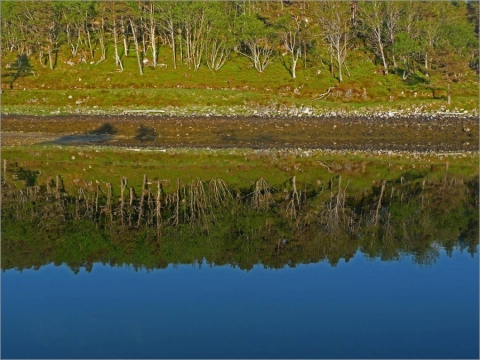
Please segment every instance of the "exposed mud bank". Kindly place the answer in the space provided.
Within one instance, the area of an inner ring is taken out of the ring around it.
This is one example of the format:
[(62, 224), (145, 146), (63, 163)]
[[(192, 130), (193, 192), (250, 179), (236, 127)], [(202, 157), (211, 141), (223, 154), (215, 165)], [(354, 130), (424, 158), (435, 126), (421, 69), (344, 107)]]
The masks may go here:
[(2, 146), (9, 146), (33, 144), (81, 145), (86, 144), (147, 147), (168, 147), (253, 148), (257, 149), (270, 148), (284, 148), (362, 150), (393, 150), (426, 152), (431, 151), (477, 151), (479, 146), (479, 125), (477, 116), (446, 114), (412, 114), (408, 116), (389, 113), (372, 115), (343, 115), (319, 117), (279, 117), (273, 118), (257, 117), (172, 117), (153, 115), (73, 115), (51, 116), (2, 115)]

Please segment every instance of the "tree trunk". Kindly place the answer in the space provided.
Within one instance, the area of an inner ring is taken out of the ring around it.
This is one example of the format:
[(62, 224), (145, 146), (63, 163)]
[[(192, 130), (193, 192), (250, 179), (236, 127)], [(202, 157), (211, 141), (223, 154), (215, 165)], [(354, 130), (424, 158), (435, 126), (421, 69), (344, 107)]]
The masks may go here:
[(392, 55), (392, 60), (395, 71), (398, 67), (398, 65), (396, 61), (395, 55)]
[(157, 65), (157, 53), (156, 44), (155, 29), (154, 24), (151, 29), (151, 43), (152, 49), (153, 65), (155, 69)]
[(152, 49), (153, 65), (155, 69), (157, 65), (157, 56), (156, 39), (155, 35), (156, 27), (154, 15), (154, 11), (155, 11), (154, 7), (154, 3), (153, 0), (150, 4), (150, 29), (151, 43)]
[(121, 24), (122, 31), (124, 35), (123, 40), (124, 46), (124, 50), (125, 56), (128, 56), (128, 49), (129, 51), (128, 43), (127, 34), (125, 26), (125, 21), (126, 20), (122, 19)]
[(49, 62), (50, 69), (52, 70), (54, 69), (53, 64), (52, 52), (49, 48), (48, 50), (48, 54)]
[(45, 68), (45, 66), (43, 62), (44, 53), (43, 50), (40, 49), (39, 52), (39, 62), (41, 66)]
[(142, 34), (142, 54), (145, 54), (146, 57), (147, 51), (147, 41), (145, 40), (146, 36), (146, 35), (143, 31)]
[(104, 30), (104, 20), (102, 17), (102, 23), (101, 28), (99, 32), (98, 37), (101, 49), (101, 57), (98, 63), (104, 61), (106, 58), (105, 35)]
[(191, 63), (190, 44), (190, 33), (188, 25), (186, 28), (186, 52), (187, 62), (189, 70), (191, 69)]
[(87, 26), (84, 27), (86, 28), (85, 30), (87, 34), (87, 38), (90, 54), (91, 60), (93, 60), (94, 56), (94, 50), (91, 41), (90, 31), (89, 31)]
[(304, 69), (308, 68), (307, 67), (307, 47), (304, 41), (303, 45), (304, 57)]
[(447, 79), (447, 104), (450, 105), (451, 103), (451, 96), (450, 85), (450, 81), (451, 80)]
[(296, 57), (292, 55), (292, 78), (296, 79), (296, 67), (297, 59), (294, 58)]
[(120, 66), (120, 67), (122, 71), (124, 70), (122, 62), (119, 56), (118, 49), (118, 35), (117, 31), (116, 22), (117, 21), (113, 20), (113, 30), (114, 46), (115, 60), (116, 66)]
[(182, 65), (183, 63), (183, 50), (182, 37), (180, 34), (179, 38), (180, 44), (179, 51), (180, 49), (180, 61)]
[(175, 34), (173, 30), (172, 30), (171, 34), (172, 48), (173, 59), (174, 69), (178, 68), (177, 67), (176, 60), (176, 49), (175, 38)]
[(388, 66), (386, 62), (386, 60), (384, 52), (384, 47), (382, 42), (381, 41), (380, 35), (379, 34), (378, 43), (379, 47), (383, 64), (384, 70), (384, 75), (388, 75)]
[(342, 74), (342, 63), (341, 56), (339, 51), (337, 51), (337, 58), (338, 70), (339, 82), (342, 82), (343, 79)]
[(132, 35), (133, 35), (136, 52), (137, 61), (139, 69), (140, 75), (143, 75), (143, 65), (140, 53), (140, 50), (134, 24), (132, 20), (130, 19), (131, 26), (132, 30)]
[(333, 63), (333, 49), (331, 43), (330, 46), (330, 71), (332, 76), (334, 76)]

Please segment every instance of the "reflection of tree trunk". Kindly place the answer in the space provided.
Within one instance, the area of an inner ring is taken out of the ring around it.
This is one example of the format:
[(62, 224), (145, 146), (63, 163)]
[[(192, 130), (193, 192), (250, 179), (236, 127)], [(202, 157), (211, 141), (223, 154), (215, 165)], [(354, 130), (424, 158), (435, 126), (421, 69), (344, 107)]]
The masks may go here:
[(379, 211), (381, 207), (381, 203), (384, 191), (385, 191), (386, 181), (384, 180), (383, 179), (381, 191), (377, 206), (375, 217), (375, 225), (379, 224), (378, 223), (379, 215)]
[(158, 181), (157, 185), (158, 187), (158, 189), (156, 201), (156, 215), (157, 229), (160, 230), (162, 222), (161, 219), (161, 194), (162, 190), (161, 181)]
[(121, 197), (120, 212), (121, 222), (123, 226), (124, 224), (124, 191), (127, 185), (127, 180), (126, 178), (122, 178), (121, 183)]
[(6, 179), (7, 165), (7, 161), (8, 160), (4, 159), (3, 166), (3, 178), (2, 183), (5, 184), (6, 184)]
[(59, 187), (60, 185), (60, 179), (58, 174), (56, 177), (56, 199), (59, 199), (60, 197)]
[(141, 197), (139, 207), (139, 212), (137, 226), (138, 227), (140, 226), (144, 211), (144, 196), (146, 189), (147, 185), (147, 178), (146, 174), (144, 174), (144, 178), (142, 186)]
[(107, 191), (108, 189), (107, 196), (107, 200), (106, 207), (108, 212), (110, 216), (110, 221), (113, 222), (113, 218), (111, 202), (112, 192), (112, 187), (111, 183), (107, 183)]

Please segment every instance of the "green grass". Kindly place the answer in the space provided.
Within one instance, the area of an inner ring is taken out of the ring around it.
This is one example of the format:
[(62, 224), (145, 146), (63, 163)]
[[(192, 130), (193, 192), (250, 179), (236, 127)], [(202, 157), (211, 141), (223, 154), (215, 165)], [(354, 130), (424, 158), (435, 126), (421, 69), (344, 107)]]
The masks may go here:
[[(13, 181), (13, 173), (21, 169), (41, 172), (36, 180), (36, 184), (45, 184), (49, 178), (60, 174), (67, 188), (73, 187), (73, 179), (82, 179), (89, 181), (111, 182), (117, 188), (122, 177), (127, 177), (130, 185), (140, 190), (144, 173), (151, 181), (164, 180), (164, 186), (167, 191), (172, 191), (176, 185), (177, 178), (184, 184), (196, 179), (209, 180), (213, 178), (221, 178), (235, 189), (250, 188), (256, 180), (262, 177), (273, 186), (281, 189), (292, 176), (296, 176), (298, 186), (326, 186), (331, 179), (339, 175), (346, 181), (350, 182), (349, 191), (362, 193), (383, 180), (398, 181), (402, 178), (409, 181), (414, 181), (428, 174), (431, 179), (441, 179), (445, 174), (445, 163), (449, 161), (449, 175), (463, 178), (475, 176), (478, 172), (478, 153), (467, 153), (449, 156), (428, 154), (416, 155), (401, 153), (391, 155), (366, 152), (342, 152), (334, 153), (314, 150), (312, 157), (303, 157), (298, 154), (286, 155), (277, 150), (259, 151), (248, 149), (231, 149), (217, 150), (195, 149), (167, 149), (163, 151), (131, 151), (120, 148), (67, 147), (42, 145), (2, 149), (2, 158), (7, 160), (7, 181), (20, 187), (24, 187), (24, 181)], [(319, 162), (330, 165), (330, 171), (321, 166)]]
[[(296, 79), (292, 79), (284, 65), (278, 59), (262, 73), (257, 73), (245, 57), (234, 54), (222, 69), (214, 73), (203, 66), (197, 71), (191, 70), (185, 65), (179, 64), (178, 68), (174, 70), (169, 48), (161, 48), (159, 62), (167, 64), (167, 68), (145, 67), (143, 76), (139, 75), (134, 54), (124, 58), (125, 71), (117, 72), (111, 56), (101, 63), (69, 65), (65, 63), (68, 53), (60, 53), (56, 68), (52, 70), (42, 67), (35, 58), (30, 61), (35, 74), (17, 79), (10, 90), (11, 77), (6, 66), (16, 60), (13, 54), (7, 54), (2, 57), (2, 113), (48, 114), (53, 113), (85, 113), (93, 111), (115, 112), (127, 109), (163, 109), (170, 113), (174, 109), (183, 109), (186, 113), (251, 114), (252, 110), (262, 106), (278, 109), (282, 107), (307, 106), (318, 112), (334, 110), (359, 111), (402, 109), (421, 106), (423, 110), (437, 110), (443, 107), (452, 110), (469, 110), (478, 109), (478, 82), (475, 74), (470, 74), (461, 82), (452, 84), (453, 105), (447, 106), (445, 84), (438, 78), (427, 79), (419, 72), (406, 81), (402, 80), (400, 75), (392, 74), (385, 76), (374, 73), (378, 66), (363, 54), (352, 53), (349, 59), (350, 77), (346, 76), (344, 80), (326, 100), (315, 100), (329, 88), (338, 84), (337, 80), (329, 74), (328, 68), (317, 59), (309, 59), (306, 69), (299, 63)], [(362, 96), (365, 87), (366, 99)]]

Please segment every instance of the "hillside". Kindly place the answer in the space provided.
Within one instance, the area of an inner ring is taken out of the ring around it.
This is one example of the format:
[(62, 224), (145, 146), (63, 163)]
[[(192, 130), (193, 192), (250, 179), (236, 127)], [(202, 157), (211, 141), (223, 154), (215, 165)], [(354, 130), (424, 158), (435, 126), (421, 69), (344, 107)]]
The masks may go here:
[[(410, 9), (405, 3), (360, 2), (355, 13), (347, 2), (250, 2), (246, 3), (188, 2), (177, 3), (157, 2), (114, 3), (73, 1), (69, 2), (2, 2), (2, 113), (42, 115), (63, 114), (97, 114), (144, 110), (173, 115), (218, 115), (311, 116), (332, 112), (448, 112), (478, 114), (478, 46), (478, 19), (474, 3), (445, 3), (441, 7), (433, 2), (414, 3)], [(328, 17), (337, 10), (346, 30), (339, 34), (345, 48), (335, 51), (335, 42), (328, 32)], [(397, 16), (394, 34), (388, 19), (380, 21), (378, 42), (373, 39), (375, 28), (369, 19), (372, 15)], [(178, 32), (170, 41), (168, 23)], [(426, 35), (435, 35), (430, 45), (425, 43)], [(446, 10), (450, 12), (449, 21), (442, 20)], [(211, 57), (214, 49), (225, 56)], [(71, 15), (82, 9), (84, 17)], [(202, 14), (202, 26), (197, 23), (198, 14)], [(40, 17), (27, 22), (28, 15)], [(396, 40), (388, 40), (388, 31)]]

